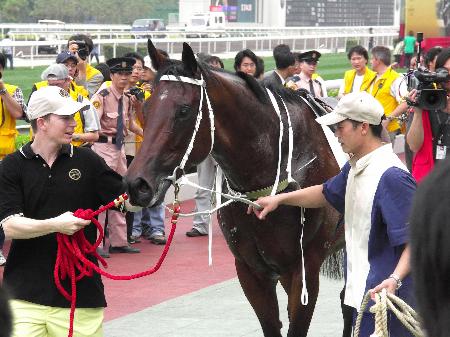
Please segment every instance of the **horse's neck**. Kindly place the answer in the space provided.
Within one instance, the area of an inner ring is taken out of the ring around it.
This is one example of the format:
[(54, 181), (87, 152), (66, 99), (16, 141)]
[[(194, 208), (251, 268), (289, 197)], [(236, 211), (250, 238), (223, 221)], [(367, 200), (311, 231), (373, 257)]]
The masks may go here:
[[(222, 169), (232, 188), (242, 192), (246, 192), (270, 186), (274, 183), (278, 166), (279, 118), (270, 111), (271, 106), (265, 106), (252, 96), (245, 97), (236, 92), (235, 101), (240, 103), (233, 107), (232, 103), (227, 108), (218, 104), (215, 113), (216, 133), (214, 149), (212, 154)], [(282, 179), (286, 178), (285, 169), (282, 173)], [(286, 143), (288, 137), (284, 137)]]

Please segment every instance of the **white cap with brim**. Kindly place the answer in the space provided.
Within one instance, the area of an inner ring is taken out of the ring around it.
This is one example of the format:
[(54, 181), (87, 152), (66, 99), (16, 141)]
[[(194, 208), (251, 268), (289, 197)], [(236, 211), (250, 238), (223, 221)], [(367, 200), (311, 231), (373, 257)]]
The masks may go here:
[(373, 96), (363, 90), (362, 92), (350, 93), (344, 96), (338, 103), (332, 112), (316, 119), (317, 122), (322, 125), (334, 125), (348, 119), (360, 122), (366, 122), (373, 125), (379, 125), (384, 114), (384, 108)]
[(29, 120), (33, 120), (50, 114), (54, 114), (62, 116), (67, 116), (72, 115), (79, 111), (89, 107), (89, 102), (83, 103), (74, 101), (64, 89), (56, 86), (45, 86), (32, 93), (28, 104), (27, 115)]

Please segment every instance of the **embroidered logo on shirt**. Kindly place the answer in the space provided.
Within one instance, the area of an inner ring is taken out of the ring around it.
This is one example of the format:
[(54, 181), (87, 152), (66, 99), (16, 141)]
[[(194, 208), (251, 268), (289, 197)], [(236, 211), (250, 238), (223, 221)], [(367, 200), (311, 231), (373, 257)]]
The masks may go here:
[(77, 169), (71, 169), (69, 172), (69, 178), (75, 181), (79, 180), (81, 177), (81, 172)]
[(101, 105), (102, 104), (98, 101), (94, 101), (93, 104), (93, 105), (97, 110)]

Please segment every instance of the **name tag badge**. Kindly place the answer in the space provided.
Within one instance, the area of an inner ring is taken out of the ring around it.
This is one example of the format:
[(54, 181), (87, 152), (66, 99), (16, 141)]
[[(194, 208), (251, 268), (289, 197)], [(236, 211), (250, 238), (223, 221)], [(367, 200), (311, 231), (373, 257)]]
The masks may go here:
[(448, 148), (444, 145), (437, 145), (436, 152), (436, 158), (437, 160), (441, 160), (446, 158), (446, 148)]

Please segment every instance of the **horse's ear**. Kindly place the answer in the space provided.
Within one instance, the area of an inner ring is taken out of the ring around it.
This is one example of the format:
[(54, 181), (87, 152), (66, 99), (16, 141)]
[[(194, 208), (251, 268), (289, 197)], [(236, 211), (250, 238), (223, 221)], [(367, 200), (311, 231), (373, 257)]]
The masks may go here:
[(195, 57), (194, 53), (188, 43), (183, 43), (182, 61), (185, 68), (189, 71), (194, 75), (197, 71), (197, 61)]
[(153, 68), (157, 71), (159, 70), (166, 61), (167, 59), (165, 56), (158, 52), (158, 51), (152, 42), (151, 39), (148, 39), (148, 43), (147, 45), (148, 49), (148, 53), (151, 59)]

